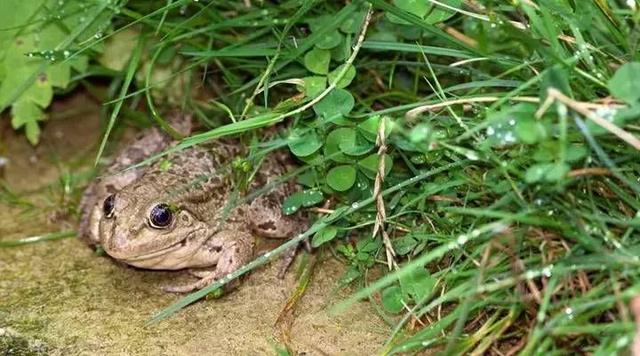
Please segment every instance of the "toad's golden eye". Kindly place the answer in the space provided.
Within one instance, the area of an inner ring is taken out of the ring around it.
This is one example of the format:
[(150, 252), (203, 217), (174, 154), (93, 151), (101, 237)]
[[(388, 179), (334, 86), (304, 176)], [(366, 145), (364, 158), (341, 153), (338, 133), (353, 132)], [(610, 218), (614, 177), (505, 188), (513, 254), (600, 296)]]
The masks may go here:
[(168, 226), (171, 222), (173, 215), (171, 208), (166, 203), (161, 203), (154, 206), (150, 212), (149, 221), (150, 226), (154, 228), (164, 228)]
[(111, 194), (104, 200), (103, 205), (103, 211), (105, 218), (109, 218), (113, 217), (115, 201), (115, 195)]

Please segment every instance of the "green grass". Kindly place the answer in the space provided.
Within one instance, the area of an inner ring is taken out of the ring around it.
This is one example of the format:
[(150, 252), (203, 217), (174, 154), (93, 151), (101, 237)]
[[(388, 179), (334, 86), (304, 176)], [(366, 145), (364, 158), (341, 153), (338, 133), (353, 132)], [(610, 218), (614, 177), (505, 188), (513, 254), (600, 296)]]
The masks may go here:
[[(195, 113), (207, 130), (181, 140), (172, 150), (179, 150), (227, 135), (250, 135), (261, 142), (260, 128), (287, 121), (282, 137), (253, 150), (260, 154), (264, 147), (289, 147), (302, 164), (297, 178), (309, 193), (335, 199), (329, 210), (319, 214), (310, 230), (217, 283), (191, 295), (155, 316), (159, 321), (307, 237), (344, 260), (348, 267), (340, 283), (357, 285), (360, 290), (333, 310), (337, 312), (363, 297), (382, 306), (377, 309), (390, 324), (390, 337), (380, 352), (390, 354), (433, 348), (447, 354), (476, 353), (564, 354), (582, 352), (607, 355), (629, 348), (636, 327), (626, 304), (640, 291), (639, 196), (640, 71), (638, 46), (640, 11), (621, 0), (461, 1), (300, 1), (252, 1), (248, 8), (242, 1), (181, 1), (153, 2), (132, 0), (118, 7), (110, 33), (85, 45), (106, 41), (105, 51), (114, 50), (128, 31), (135, 31), (140, 41), (128, 55), (128, 64), (115, 77), (108, 102), (111, 118), (109, 126), (129, 117), (133, 108), (145, 106), (162, 126), (163, 102)], [(380, 196), (373, 196), (378, 164), (376, 135), (381, 121), (387, 124), (385, 174)], [(385, 206), (384, 228), (396, 253), (396, 269), (386, 270), (385, 246), (380, 234), (372, 236), (377, 209)], [(371, 280), (369, 269), (384, 271), (382, 278)], [(288, 201), (291, 206), (305, 206), (305, 201)], [(170, 67), (173, 73), (160, 77), (160, 73)], [(363, 27), (368, 10), (372, 21)]]

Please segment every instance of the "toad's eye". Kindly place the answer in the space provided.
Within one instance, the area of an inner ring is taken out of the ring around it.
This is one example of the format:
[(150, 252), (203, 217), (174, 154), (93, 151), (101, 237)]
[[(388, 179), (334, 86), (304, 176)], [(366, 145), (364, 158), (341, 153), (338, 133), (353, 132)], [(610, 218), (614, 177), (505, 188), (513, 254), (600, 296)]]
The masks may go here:
[(154, 206), (150, 212), (149, 221), (150, 226), (154, 228), (164, 228), (168, 226), (171, 222), (173, 213), (168, 204), (161, 203)]
[(115, 202), (115, 195), (111, 194), (104, 200), (103, 205), (103, 211), (105, 218), (109, 218), (113, 217), (113, 214)]

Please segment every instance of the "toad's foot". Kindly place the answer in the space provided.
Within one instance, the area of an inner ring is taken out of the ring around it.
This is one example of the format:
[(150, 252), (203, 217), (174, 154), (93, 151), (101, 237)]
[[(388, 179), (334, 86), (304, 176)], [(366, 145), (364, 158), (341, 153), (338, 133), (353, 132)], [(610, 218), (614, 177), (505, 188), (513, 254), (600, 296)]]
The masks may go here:
[(201, 276), (199, 280), (191, 283), (179, 285), (174, 285), (164, 286), (162, 289), (167, 292), (174, 293), (187, 293), (204, 288), (216, 280), (221, 276), (215, 271), (208, 272), (202, 271), (198, 274)]

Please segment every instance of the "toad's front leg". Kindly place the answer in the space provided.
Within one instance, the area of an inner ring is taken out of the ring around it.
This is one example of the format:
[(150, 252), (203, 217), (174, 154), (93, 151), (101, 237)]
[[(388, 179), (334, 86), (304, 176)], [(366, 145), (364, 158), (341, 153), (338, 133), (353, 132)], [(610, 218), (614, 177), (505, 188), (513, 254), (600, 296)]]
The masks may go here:
[[(194, 274), (201, 278), (197, 281), (189, 284), (174, 286), (168, 286), (163, 288), (166, 292), (181, 293), (185, 293), (203, 288), (231, 272), (250, 262), (253, 256), (254, 244), (255, 239), (251, 233), (244, 231), (223, 230), (215, 234), (203, 247), (201, 254), (207, 254), (211, 256), (211, 260), (215, 267), (211, 269), (199, 270)], [(237, 280), (226, 285), (225, 290), (233, 289), (237, 284)]]
[[(299, 212), (294, 215), (284, 215), (281, 203), (285, 197), (283, 188), (279, 188), (268, 194), (258, 197), (250, 205), (248, 214), (249, 216), (249, 226), (256, 234), (262, 237), (273, 238), (291, 238), (307, 229), (308, 227), (308, 220)], [(297, 250), (297, 246), (293, 246), (283, 255), (282, 262), (278, 275), (279, 278), (284, 278), (286, 271), (293, 261)]]

